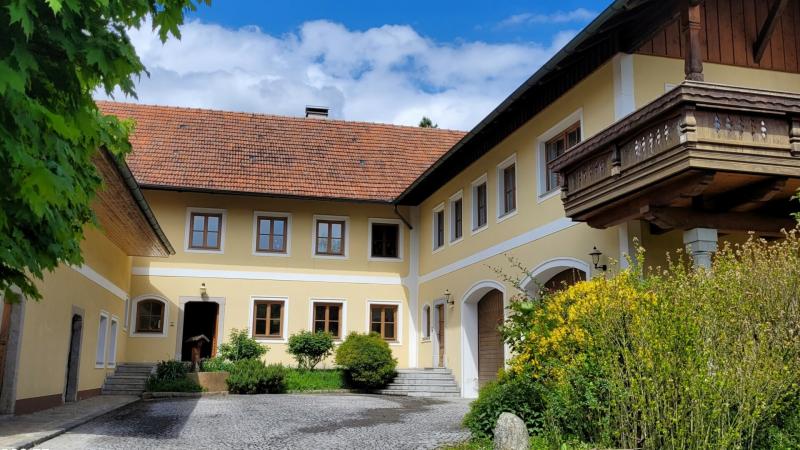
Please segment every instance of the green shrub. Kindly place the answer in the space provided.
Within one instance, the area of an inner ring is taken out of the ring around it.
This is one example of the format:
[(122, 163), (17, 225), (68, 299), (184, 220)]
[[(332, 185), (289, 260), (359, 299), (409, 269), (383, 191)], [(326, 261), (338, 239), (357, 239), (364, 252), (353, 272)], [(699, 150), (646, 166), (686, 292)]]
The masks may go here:
[(153, 376), (156, 380), (163, 381), (179, 380), (185, 378), (189, 368), (187, 364), (183, 362), (175, 360), (167, 360), (165, 361), (161, 361), (157, 364), (155, 373)]
[(201, 372), (230, 372), (233, 363), (219, 356), (201, 360)]
[(147, 383), (147, 391), (152, 392), (200, 392), (204, 389), (200, 385), (187, 378), (166, 380), (159, 380), (152, 376)]
[(294, 356), (300, 369), (305, 369), (312, 370), (324, 359), (332, 354), (334, 346), (333, 337), (330, 333), (324, 332), (318, 332), (302, 331), (290, 336), (288, 342), (288, 353)]
[(397, 361), (393, 357), (389, 345), (377, 333), (365, 334), (351, 333), (337, 349), (335, 359), (336, 364), (342, 368), (344, 372), (346, 383), (355, 388), (373, 389), (383, 387), (394, 378)]
[(232, 329), (230, 336), (229, 341), (219, 346), (219, 356), (224, 359), (234, 362), (249, 359), (258, 359), (268, 351), (268, 347), (261, 344), (250, 336), (247, 330), (242, 330)]
[[(498, 384), (509, 385), (519, 378), (534, 380), (541, 391), (540, 412), (542, 431), (552, 449), (578, 440), (602, 448), (675, 449), (743, 448), (750, 449), (799, 448), (800, 420), (797, 416), (800, 379), (800, 240), (797, 229), (781, 240), (770, 242), (753, 238), (742, 244), (723, 244), (715, 255), (712, 270), (696, 270), (683, 252), (670, 259), (667, 268), (647, 269), (641, 253), (636, 264), (622, 272), (582, 282), (539, 300), (519, 298), (511, 302), (511, 314), (502, 331), (514, 355), (509, 364), (512, 375)], [(508, 388), (491, 387), (484, 390), (470, 415), (487, 404), (483, 419), (490, 420), (504, 403), (491, 406)], [(480, 423), (475, 416), (470, 423)]]
[(343, 374), (341, 370), (313, 370), (313, 371), (301, 369), (287, 369), (287, 390), (292, 391), (332, 390), (343, 389), (345, 385)]
[(282, 393), (286, 391), (286, 370), (281, 364), (265, 365), (262, 361), (255, 359), (246, 359), (235, 362), (231, 368), (230, 373), (226, 381), (230, 392), (236, 394), (249, 394)]
[(463, 425), (471, 431), (473, 437), (479, 439), (488, 439), (492, 438), (495, 425), (501, 413), (506, 412), (515, 414), (525, 422), (529, 433), (533, 435), (543, 431), (543, 389), (541, 385), (529, 378), (519, 377), (501, 377), (499, 381), (487, 383), (480, 391), (479, 398), (471, 403), (470, 410), (464, 418)]

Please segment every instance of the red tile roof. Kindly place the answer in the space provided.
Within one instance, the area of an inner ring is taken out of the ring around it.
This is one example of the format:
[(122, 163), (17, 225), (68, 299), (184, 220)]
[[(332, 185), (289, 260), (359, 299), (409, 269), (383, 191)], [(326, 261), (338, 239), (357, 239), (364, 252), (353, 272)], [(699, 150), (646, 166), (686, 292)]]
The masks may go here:
[(464, 132), (447, 130), (324, 119), (315, 119), (185, 108), (98, 101), (98, 105), (105, 114), (133, 119), (136, 124), (131, 140), (133, 151), (126, 160), (137, 181), (144, 187), (183, 190), (218, 191), (267, 195), (386, 202), (392, 201), (432, 164), (464, 136)]

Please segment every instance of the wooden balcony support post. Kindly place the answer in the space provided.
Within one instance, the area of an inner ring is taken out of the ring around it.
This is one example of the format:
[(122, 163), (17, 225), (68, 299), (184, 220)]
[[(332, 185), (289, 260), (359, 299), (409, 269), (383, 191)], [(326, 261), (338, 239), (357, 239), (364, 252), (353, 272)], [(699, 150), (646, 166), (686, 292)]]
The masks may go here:
[(685, 79), (704, 82), (701, 40), (700, 41), (702, 27), (701, 16), (701, 0), (684, 0), (684, 4), (681, 9), (681, 23), (684, 41), (685, 55)]
[(791, 155), (796, 157), (800, 157), (800, 117), (792, 117), (791, 120), (789, 129), (790, 151)]

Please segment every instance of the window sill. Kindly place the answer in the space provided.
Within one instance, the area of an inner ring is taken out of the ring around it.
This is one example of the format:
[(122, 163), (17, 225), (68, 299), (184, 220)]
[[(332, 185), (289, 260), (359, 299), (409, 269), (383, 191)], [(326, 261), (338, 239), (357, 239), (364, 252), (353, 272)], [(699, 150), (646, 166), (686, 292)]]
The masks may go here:
[(339, 260), (345, 260), (349, 259), (349, 256), (345, 255), (324, 255), (316, 254), (316, 253), (312, 255), (312, 258), (320, 259)]
[(158, 333), (136, 332), (131, 332), (130, 334), (129, 332), (129, 337), (133, 337), (154, 338), (162, 338), (167, 337), (167, 333), (162, 333), (164, 332)]
[(436, 254), (444, 250), (445, 246), (446, 245), (441, 245), (441, 246), (432, 250), (432, 254)]
[(255, 336), (257, 337), (253, 337), (253, 339), (260, 343), (286, 343), (289, 341), (288, 340), (282, 337), (271, 338), (267, 337), (259, 337)]
[(96, 368), (94, 369), (105, 369), (106, 367), (104, 363), (99, 363), (101, 364), (95, 363), (94, 367)]
[(205, 249), (201, 249), (185, 248), (184, 251), (186, 253), (207, 254), (224, 254), (224, 250), (220, 249), (219, 250)]
[(512, 211), (504, 214), (505, 215), (500, 216), (496, 219), (496, 223), (500, 223), (517, 215), (518, 214), (518, 210), (516, 209)]
[(475, 229), (472, 230), (471, 233), (473, 236), (487, 229), (488, 229), (488, 223), (479, 228)]
[(431, 341), (431, 340), (428, 336), (427, 338), (423, 337), (425, 338), (421, 338), (421, 342), (424, 343), (430, 343)]
[(378, 262), (385, 262), (396, 263), (403, 262), (403, 258), (397, 257), (398, 258), (386, 257), (375, 257), (371, 256), (367, 258), (369, 261)]
[(449, 244), (450, 245), (452, 246), (461, 243), (463, 240), (463, 234), (462, 236), (455, 240), (450, 241)]
[(541, 194), (537, 197), (537, 203), (541, 203), (560, 194), (561, 192), (560, 188), (558, 188), (551, 191)]
[(277, 252), (257, 251), (252, 252), (253, 256), (266, 257), (290, 257), (290, 253), (288, 251), (286, 252)]

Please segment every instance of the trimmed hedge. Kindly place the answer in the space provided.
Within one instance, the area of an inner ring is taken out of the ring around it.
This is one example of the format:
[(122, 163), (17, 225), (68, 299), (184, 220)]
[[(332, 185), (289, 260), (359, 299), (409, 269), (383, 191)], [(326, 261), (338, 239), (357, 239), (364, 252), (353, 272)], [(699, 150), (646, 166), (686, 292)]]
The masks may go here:
[(351, 333), (337, 349), (335, 359), (336, 364), (343, 369), (346, 382), (351, 387), (363, 389), (371, 389), (383, 387), (394, 378), (397, 361), (392, 355), (389, 345), (377, 333), (366, 334)]
[(286, 369), (280, 364), (265, 365), (263, 361), (252, 359), (236, 361), (231, 368), (229, 375), (226, 381), (230, 392), (236, 394), (244, 394), (285, 393), (287, 388)]

